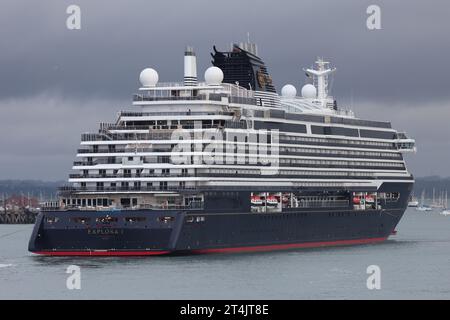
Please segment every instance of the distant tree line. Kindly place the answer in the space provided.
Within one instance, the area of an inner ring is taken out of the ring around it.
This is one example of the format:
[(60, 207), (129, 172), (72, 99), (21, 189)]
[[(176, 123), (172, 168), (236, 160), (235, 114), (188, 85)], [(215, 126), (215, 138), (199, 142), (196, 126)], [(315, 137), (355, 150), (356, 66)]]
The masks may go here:
[(0, 180), (0, 200), (3, 198), (7, 198), (15, 195), (36, 198), (40, 200), (46, 200), (55, 199), (57, 195), (58, 187), (66, 183), (63, 181), (51, 181), (29, 180)]

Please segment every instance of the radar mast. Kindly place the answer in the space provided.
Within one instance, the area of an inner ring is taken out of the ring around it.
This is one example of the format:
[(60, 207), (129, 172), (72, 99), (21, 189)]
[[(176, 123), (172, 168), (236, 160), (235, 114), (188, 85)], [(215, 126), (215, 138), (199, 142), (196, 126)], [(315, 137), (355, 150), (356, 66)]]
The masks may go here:
[(329, 65), (330, 63), (326, 61), (319, 57), (316, 62), (317, 69), (304, 69), (304, 70), (308, 76), (312, 76), (314, 81), (314, 85), (317, 89), (317, 98), (323, 100), (328, 99), (328, 83), (329, 83), (328, 79), (329, 75), (335, 72), (337, 68), (330, 68)]

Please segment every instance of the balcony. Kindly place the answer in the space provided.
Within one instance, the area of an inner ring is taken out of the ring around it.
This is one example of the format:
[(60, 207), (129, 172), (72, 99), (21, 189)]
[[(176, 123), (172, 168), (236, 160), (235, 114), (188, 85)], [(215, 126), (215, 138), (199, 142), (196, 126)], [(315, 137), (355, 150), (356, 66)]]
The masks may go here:
[(111, 174), (91, 174), (87, 175), (79, 174), (70, 174), (69, 177), (71, 179), (91, 179), (112, 178), (142, 178), (163, 177), (186, 177), (193, 176), (195, 175), (183, 174), (159, 174), (154, 173), (152, 174), (115, 174), (117, 175)]
[(100, 187), (102, 186), (96, 187), (83, 187), (63, 186), (58, 189), (60, 195), (69, 195), (73, 193), (93, 193), (124, 192), (128, 193), (133, 192), (142, 192), (165, 191), (174, 191), (193, 190), (197, 190), (197, 188), (193, 186), (192, 187), (186, 186), (142, 186), (138, 187), (134, 186), (125, 187), (127, 186), (106, 187), (106, 186)]
[(205, 101), (209, 100), (218, 101), (209, 98), (205, 95), (193, 96), (184, 96), (186, 97), (176, 96), (158, 97), (150, 96), (142, 94), (134, 94), (133, 97), (133, 102), (137, 102), (154, 101), (154, 102), (161, 101)]

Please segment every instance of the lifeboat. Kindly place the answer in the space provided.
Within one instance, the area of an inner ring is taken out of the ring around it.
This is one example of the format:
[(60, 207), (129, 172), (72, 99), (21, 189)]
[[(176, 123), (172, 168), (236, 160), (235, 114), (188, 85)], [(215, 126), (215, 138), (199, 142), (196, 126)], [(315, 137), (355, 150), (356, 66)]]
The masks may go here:
[(353, 204), (360, 204), (361, 202), (361, 198), (357, 197), (353, 197)]
[(278, 205), (278, 201), (276, 197), (274, 196), (269, 196), (266, 201), (268, 203), (266, 204), (272, 206), (276, 206)]
[(366, 202), (369, 203), (374, 203), (374, 197), (369, 195), (368, 194), (365, 198)]
[(258, 196), (252, 196), (251, 199), (251, 204), (254, 205), (262, 205), (263, 203), (262, 199)]

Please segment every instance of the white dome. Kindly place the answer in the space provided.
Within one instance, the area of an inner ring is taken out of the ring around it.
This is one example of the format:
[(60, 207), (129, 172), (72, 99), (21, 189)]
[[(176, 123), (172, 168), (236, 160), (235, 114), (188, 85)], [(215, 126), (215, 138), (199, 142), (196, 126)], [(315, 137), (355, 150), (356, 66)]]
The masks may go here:
[(224, 75), (221, 69), (217, 67), (213, 66), (211, 67), (210, 67), (206, 70), (204, 75), (205, 81), (207, 85), (219, 85), (222, 83), (224, 76)]
[(304, 98), (313, 99), (317, 97), (317, 89), (311, 84), (307, 84), (302, 87), (301, 93)]
[(294, 86), (290, 84), (286, 84), (286, 85), (282, 87), (281, 93), (283, 97), (290, 98), (295, 98), (297, 94), (297, 90)]
[(157, 71), (151, 68), (145, 68), (140, 74), (140, 75), (139, 79), (143, 87), (154, 87), (157, 83), (159, 79), (159, 75), (158, 75)]

